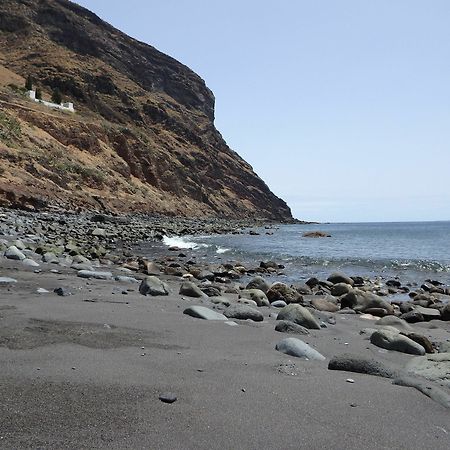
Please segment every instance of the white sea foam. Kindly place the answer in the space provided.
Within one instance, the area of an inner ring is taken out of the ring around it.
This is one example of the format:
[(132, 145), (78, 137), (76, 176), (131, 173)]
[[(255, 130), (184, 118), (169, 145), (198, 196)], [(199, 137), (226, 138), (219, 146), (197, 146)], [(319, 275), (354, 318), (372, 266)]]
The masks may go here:
[(191, 241), (189, 241), (183, 237), (175, 236), (171, 237), (165, 236), (163, 238), (163, 243), (168, 246), (171, 247), (177, 247), (181, 249), (191, 249), (195, 250), (197, 249), (210, 247), (206, 244), (202, 243), (198, 243)]
[(228, 248), (221, 247), (219, 246), (216, 251), (217, 254), (223, 254), (231, 250)]

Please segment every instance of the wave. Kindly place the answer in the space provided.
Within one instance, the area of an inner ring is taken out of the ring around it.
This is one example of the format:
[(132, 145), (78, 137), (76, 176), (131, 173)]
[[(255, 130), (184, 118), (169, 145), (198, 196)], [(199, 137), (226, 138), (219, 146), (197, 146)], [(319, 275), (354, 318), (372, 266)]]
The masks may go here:
[(177, 236), (170, 237), (165, 235), (162, 240), (165, 246), (172, 247), (177, 247), (181, 249), (190, 249), (194, 250), (202, 248), (208, 248), (209, 246), (208, 244), (193, 242), (195, 241), (190, 241), (185, 238)]
[(228, 252), (232, 249), (221, 247), (222, 246), (218, 246), (216, 250), (216, 253), (219, 254), (223, 254)]

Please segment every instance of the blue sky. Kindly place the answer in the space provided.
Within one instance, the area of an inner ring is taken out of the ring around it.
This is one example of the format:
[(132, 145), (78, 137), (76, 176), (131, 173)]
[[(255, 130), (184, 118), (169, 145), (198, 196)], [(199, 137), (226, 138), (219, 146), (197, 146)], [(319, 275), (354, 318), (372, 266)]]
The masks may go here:
[(446, 0), (245, 0), (168, 0), (160, 1), (126, 0), (76, 0), (81, 4), (126, 33), (174, 57), (197, 72), (214, 92), (216, 99), (216, 125), (230, 146), (248, 161), (274, 192), (287, 201), (296, 217), (308, 220), (341, 222), (358, 221), (450, 220), (450, 26), (450, 1)]

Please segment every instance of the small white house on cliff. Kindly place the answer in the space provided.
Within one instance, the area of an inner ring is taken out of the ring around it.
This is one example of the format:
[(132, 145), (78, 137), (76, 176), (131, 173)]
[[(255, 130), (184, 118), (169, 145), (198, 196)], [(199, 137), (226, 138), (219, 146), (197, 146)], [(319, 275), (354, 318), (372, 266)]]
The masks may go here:
[(39, 99), (36, 98), (36, 92), (37, 91), (33, 90), (28, 91), (28, 92), (30, 99), (31, 99), (48, 107), (58, 109), (65, 111), (73, 112), (74, 113), (75, 111), (73, 103), (69, 102), (58, 104), (50, 102), (49, 102)]

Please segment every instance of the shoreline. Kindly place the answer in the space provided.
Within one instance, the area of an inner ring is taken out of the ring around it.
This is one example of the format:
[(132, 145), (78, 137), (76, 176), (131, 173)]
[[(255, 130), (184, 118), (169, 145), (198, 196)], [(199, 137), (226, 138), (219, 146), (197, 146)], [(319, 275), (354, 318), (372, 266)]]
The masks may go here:
[[(127, 247), (107, 248), (109, 236), (87, 234), (84, 228), (73, 228), (70, 221), (57, 227), (43, 221), (46, 242), (34, 242), (27, 223), (13, 222), (0, 210), (0, 233), (10, 227), (17, 235), (0, 239), (9, 254), (19, 259), (4, 256), (5, 248), (0, 252), (0, 359), (3, 422), (0, 447), (9, 448), (208, 448), (381, 448), (426, 448), (432, 440), (434, 449), (449, 448), (450, 386), (446, 373), (450, 368), (450, 287), (431, 282), (410, 289), (396, 280), (376, 281), (339, 273), (293, 286), (266, 282), (264, 278), (281, 270), (276, 262), (266, 261), (247, 267), (215, 261), (196, 263), (195, 250), (167, 249), (166, 255), (153, 259), (135, 257)], [(105, 253), (86, 251), (70, 244), (72, 234), (92, 245), (104, 241)], [(409, 296), (409, 301), (392, 303), (390, 299), (399, 292)], [(159, 397), (171, 392), (177, 399), (172, 405), (162, 402)], [(109, 222), (95, 222), (91, 225), (101, 229)], [(213, 314), (217, 320), (199, 319)], [(53, 251), (45, 246), (53, 239)], [(64, 226), (71, 231), (61, 235)]]

